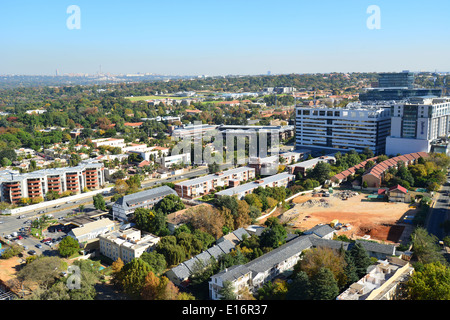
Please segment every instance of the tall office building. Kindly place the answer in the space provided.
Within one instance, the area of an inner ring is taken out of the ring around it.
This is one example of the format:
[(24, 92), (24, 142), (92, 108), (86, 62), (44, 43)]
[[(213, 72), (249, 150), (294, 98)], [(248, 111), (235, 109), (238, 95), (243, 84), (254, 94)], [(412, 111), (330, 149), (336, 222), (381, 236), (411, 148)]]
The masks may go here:
[(383, 73), (379, 74), (378, 87), (383, 88), (398, 87), (402, 87), (412, 89), (414, 84), (414, 75), (413, 73), (408, 71), (403, 71), (405, 72), (397, 73)]
[(387, 139), (386, 154), (390, 155), (399, 154), (405, 154), (417, 152), (430, 152), (434, 140), (443, 137), (448, 137), (450, 129), (449, 125), (450, 117), (450, 97), (443, 97), (439, 98), (429, 97), (410, 98), (407, 103), (401, 103), (391, 106), (391, 134)]
[(371, 106), (349, 105), (345, 108), (309, 107), (304, 107), (300, 106), (296, 108), (296, 148), (303, 148), (310, 149), (314, 151), (336, 152), (338, 151), (345, 152), (353, 149), (361, 153), (367, 147), (376, 154), (382, 154), (385, 150), (386, 137), (389, 136), (390, 124), (390, 106), (378, 105)]
[(414, 88), (414, 73), (407, 71), (399, 73), (381, 73), (379, 76), (377, 87), (373, 88), (365, 88), (364, 92), (360, 93), (359, 100), (363, 102), (372, 101), (378, 101), (382, 100), (387, 101), (398, 101), (407, 99), (412, 97), (431, 96), (441, 97), (442, 93), (442, 89), (420, 88)]

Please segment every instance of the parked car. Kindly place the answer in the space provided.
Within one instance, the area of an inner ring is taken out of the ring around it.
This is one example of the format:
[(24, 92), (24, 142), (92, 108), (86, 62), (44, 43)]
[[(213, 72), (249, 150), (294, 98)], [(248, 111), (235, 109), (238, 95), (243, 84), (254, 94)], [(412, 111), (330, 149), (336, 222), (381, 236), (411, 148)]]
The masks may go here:
[(40, 244), (36, 244), (36, 247), (40, 249), (41, 247), (42, 249), (42, 245)]
[(33, 255), (37, 254), (36, 253), (36, 251), (35, 250), (32, 250), (28, 251), (28, 254)]

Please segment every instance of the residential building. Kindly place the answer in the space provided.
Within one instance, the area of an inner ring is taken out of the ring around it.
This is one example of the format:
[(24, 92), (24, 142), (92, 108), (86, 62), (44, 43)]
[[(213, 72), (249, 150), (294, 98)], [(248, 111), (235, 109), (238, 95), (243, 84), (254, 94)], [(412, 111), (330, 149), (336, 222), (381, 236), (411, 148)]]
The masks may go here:
[(149, 233), (144, 233), (139, 230), (134, 228), (131, 228), (126, 230), (120, 231), (120, 230), (107, 233), (99, 236), (100, 246), (100, 253), (105, 256), (115, 261), (119, 258), (126, 264), (135, 258), (139, 258), (143, 253), (152, 251), (160, 240), (160, 238)]
[[(273, 280), (286, 271), (291, 271), (297, 262), (301, 259), (301, 255), (304, 250), (316, 247), (325, 247), (337, 250), (343, 249), (348, 251), (356, 244), (322, 238), (313, 232), (311, 234), (299, 236), (279, 247), (251, 261), (244, 265), (237, 265), (226, 269), (212, 276), (209, 285), (210, 299), (217, 300), (221, 298), (220, 291), (223, 287), (224, 281), (230, 281), (237, 296), (241, 289), (248, 288), (250, 292), (255, 292), (267, 282)], [(396, 255), (395, 245), (389, 245), (356, 240), (356, 242), (363, 246), (370, 256), (376, 257), (378, 259), (386, 259), (387, 257)]]
[(299, 174), (304, 177), (305, 177), (308, 169), (313, 169), (319, 162), (323, 162), (331, 164), (335, 163), (336, 159), (334, 156), (330, 155), (326, 155), (324, 156), (323, 156), (304, 161), (300, 162), (296, 164), (290, 165), (287, 166), (287, 171), (291, 174)]
[(414, 268), (407, 261), (394, 257), (388, 257), (386, 260), (379, 261), (377, 265), (371, 267), (367, 274), (357, 282), (352, 284), (349, 288), (339, 295), (335, 300), (392, 300), (397, 297), (399, 284), (403, 283), (408, 280), (414, 271)]
[(377, 164), (366, 172), (362, 177), (362, 183), (367, 182), (367, 186), (371, 188), (379, 188), (384, 180), (384, 176), (386, 172), (389, 168), (398, 168), (398, 162), (403, 162), (407, 166), (411, 164), (415, 164), (419, 158), (426, 158), (430, 156), (424, 152), (419, 152), (417, 153), (405, 154), (400, 156), (394, 157)]
[(97, 148), (101, 146), (114, 147), (118, 147), (122, 148), (126, 146), (124, 139), (108, 138), (103, 138), (99, 139), (96, 139), (92, 140), (92, 144), (93, 143), (95, 148)]
[(185, 153), (181, 154), (168, 156), (164, 156), (158, 160), (162, 167), (166, 168), (170, 168), (175, 165), (181, 165), (179, 164), (190, 165), (191, 163), (191, 154), (189, 153)]
[(1, 201), (12, 203), (17, 203), (22, 198), (36, 198), (40, 197), (44, 198), (49, 191), (54, 191), (60, 194), (66, 191), (70, 191), (74, 193), (80, 193), (86, 188), (90, 190), (98, 189), (105, 184), (104, 167), (103, 163), (89, 162), (81, 162), (77, 167), (70, 167), (46, 169), (39, 170), (28, 173), (20, 173), (17, 171), (4, 171), (0, 173), (1, 195)]
[(431, 152), (432, 141), (442, 137), (447, 138), (450, 131), (449, 120), (450, 122), (450, 97), (433, 98), (431, 97), (410, 98), (407, 102), (396, 104), (391, 107), (391, 131), (390, 135), (386, 140), (386, 154), (391, 155), (418, 152)]
[(411, 202), (411, 196), (408, 192), (408, 190), (400, 185), (397, 185), (390, 188), (389, 189), (387, 193), (389, 201), (392, 202), (398, 202), (407, 203)]
[(263, 188), (268, 187), (286, 187), (290, 185), (293, 180), (294, 182), (295, 176), (285, 172), (275, 175), (269, 176), (259, 180), (220, 191), (214, 194), (216, 197), (225, 196), (225, 195), (230, 196), (235, 196), (239, 199), (245, 198), (245, 195), (252, 193), (256, 188), (261, 187)]
[(150, 208), (165, 197), (171, 194), (176, 195), (178, 194), (171, 188), (167, 186), (162, 186), (140, 192), (135, 193), (126, 195), (120, 198), (112, 205), (112, 209), (113, 217), (122, 220), (128, 220), (129, 216), (134, 213), (137, 208)]
[(194, 273), (199, 266), (205, 266), (209, 264), (213, 259), (217, 261), (221, 255), (230, 253), (235, 247), (235, 245), (230, 240), (226, 240), (219, 243), (204, 251), (200, 254), (191, 258), (188, 260), (181, 263), (175, 267), (166, 272), (165, 274), (175, 285), (182, 286), (187, 282), (191, 274)]
[(197, 178), (180, 182), (175, 184), (175, 190), (180, 197), (189, 199), (196, 198), (209, 193), (219, 187), (227, 187), (231, 184), (237, 181), (238, 183), (255, 178), (255, 169), (248, 167), (239, 167), (237, 168), (231, 169)]
[(172, 137), (176, 139), (202, 139), (203, 135), (204, 135), (208, 132), (216, 130), (218, 126), (214, 125), (189, 125), (187, 126), (186, 126), (174, 129), (172, 133)]
[(347, 179), (355, 174), (358, 169), (364, 169), (366, 165), (369, 161), (371, 161), (375, 164), (378, 158), (379, 157), (372, 157), (358, 164), (339, 173), (330, 178), (330, 179), (332, 183), (337, 185), (343, 182), (347, 181)]
[(255, 169), (255, 174), (265, 176), (269, 175), (273, 175), (277, 173), (278, 172), (279, 160), (279, 156), (277, 155), (272, 155), (274, 156), (264, 157), (249, 157), (248, 166)]
[(352, 149), (361, 152), (367, 147), (375, 154), (385, 154), (386, 138), (389, 134), (391, 126), (390, 108), (386, 105), (381, 105), (364, 106), (356, 104), (350, 104), (343, 108), (332, 108), (320, 106), (312, 107), (296, 106), (295, 133), (295, 142), (296, 148), (305, 148), (314, 151), (337, 152), (347, 152)]
[(99, 248), (98, 238), (99, 236), (108, 232), (114, 231), (115, 223), (111, 220), (107, 218), (89, 222), (71, 230), (67, 235), (73, 238), (79, 243), (81, 248), (90, 250)]

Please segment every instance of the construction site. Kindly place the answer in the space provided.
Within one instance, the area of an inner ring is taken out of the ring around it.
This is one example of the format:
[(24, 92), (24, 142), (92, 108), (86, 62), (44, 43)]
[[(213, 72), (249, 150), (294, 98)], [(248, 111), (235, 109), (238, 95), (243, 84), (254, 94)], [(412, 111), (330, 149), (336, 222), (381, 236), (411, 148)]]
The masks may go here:
[(413, 228), (410, 220), (406, 220), (414, 216), (418, 209), (408, 203), (395, 203), (384, 201), (370, 201), (367, 194), (346, 190), (344, 191), (336, 191), (331, 194), (310, 194), (297, 197), (292, 200), (292, 207), (278, 216), (280, 222), (285, 223), (291, 228), (303, 231), (307, 230), (318, 224), (328, 224), (336, 229), (336, 235), (344, 235), (351, 239), (368, 239), (388, 243), (407, 243), (411, 232)]

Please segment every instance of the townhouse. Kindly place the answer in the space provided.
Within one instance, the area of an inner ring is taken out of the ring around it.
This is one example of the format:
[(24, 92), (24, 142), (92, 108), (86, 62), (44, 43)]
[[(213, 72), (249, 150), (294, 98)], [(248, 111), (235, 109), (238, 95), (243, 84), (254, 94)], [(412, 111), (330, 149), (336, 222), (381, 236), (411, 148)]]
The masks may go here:
[(188, 199), (196, 198), (209, 193), (219, 187), (225, 187), (238, 185), (242, 182), (255, 178), (255, 169), (248, 167), (240, 167), (216, 173), (193, 179), (180, 182), (175, 184), (175, 190), (180, 197)]
[(362, 176), (362, 183), (367, 182), (368, 187), (379, 188), (384, 180), (384, 176), (386, 172), (390, 168), (397, 168), (399, 162), (403, 162), (405, 166), (416, 163), (419, 158), (425, 158), (429, 157), (428, 153), (424, 152), (418, 152), (416, 153), (406, 154), (388, 159), (378, 164), (373, 167)]

